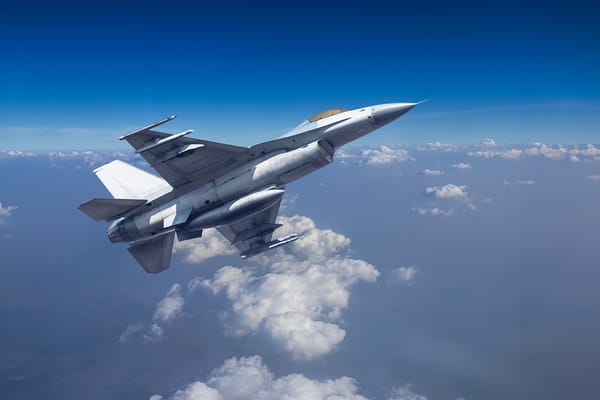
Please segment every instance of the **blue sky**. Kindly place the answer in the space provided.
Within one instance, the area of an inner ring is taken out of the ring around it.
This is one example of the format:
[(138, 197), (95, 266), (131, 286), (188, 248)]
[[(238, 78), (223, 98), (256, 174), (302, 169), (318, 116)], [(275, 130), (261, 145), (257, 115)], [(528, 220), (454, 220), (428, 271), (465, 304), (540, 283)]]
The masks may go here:
[(465, 2), (413, 4), (356, 3), (324, 4), (303, 2), (277, 6), (268, 4), (147, 2), (137, 5), (117, 3), (92, 6), (69, 2), (52, 5), (7, 5), (0, 16), (0, 44), (4, 55), (0, 68), (0, 147), (26, 149), (112, 148), (123, 146), (114, 139), (124, 132), (174, 113), (181, 117), (170, 125), (172, 130), (194, 128), (197, 137), (249, 145), (276, 137), (314, 113), (333, 106), (355, 107), (386, 102), (431, 99), (394, 125), (363, 140), (373, 143), (421, 143), (431, 141), (475, 143), (490, 135), (499, 143), (525, 143), (534, 140), (556, 143), (597, 143), (600, 112), (600, 67), (598, 9), (587, 3), (502, 3), (486, 5)]
[[(598, 256), (600, 146), (573, 145), (598, 142), (600, 122), (600, 12), (587, 2), (467, 3), (288, 2), (284, 7), (257, 3), (149, 2), (139, 3), (100, 3), (4, 4), (0, 14), (0, 255), (0, 397), (10, 399), (51, 398), (207, 399), (184, 392), (193, 388), (219, 393), (228, 400), (242, 387), (241, 399), (312, 392), (317, 399), (330, 397), (333, 384), (348, 397), (360, 394), (372, 400), (594, 398), (598, 392)], [(246, 262), (212, 229), (200, 239), (178, 244), (169, 270), (148, 276), (122, 246), (109, 243), (105, 225), (94, 222), (76, 208), (83, 200), (109, 195), (91, 170), (117, 157), (138, 165), (141, 161), (117, 136), (174, 113), (180, 117), (165, 127), (171, 131), (194, 128), (196, 137), (247, 145), (277, 137), (320, 109), (430, 99), (397, 121), (337, 152), (334, 164), (287, 186), (282, 211), (283, 231), (303, 233), (298, 241)], [(95, 151), (53, 153), (51, 149), (88, 149)]]

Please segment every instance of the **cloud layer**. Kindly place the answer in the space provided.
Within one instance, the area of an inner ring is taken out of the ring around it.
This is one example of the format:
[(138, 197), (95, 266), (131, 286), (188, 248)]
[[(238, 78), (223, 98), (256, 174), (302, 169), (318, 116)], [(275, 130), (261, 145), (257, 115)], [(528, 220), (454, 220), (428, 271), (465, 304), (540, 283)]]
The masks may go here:
[(500, 158), (512, 160), (525, 156), (532, 157), (544, 157), (553, 160), (567, 159), (573, 162), (577, 162), (587, 160), (600, 160), (600, 148), (596, 148), (593, 144), (588, 144), (581, 148), (578, 146), (573, 147), (561, 145), (549, 145), (539, 142), (532, 142), (529, 146), (523, 149), (516, 148), (503, 150), (497, 149), (470, 151), (466, 156), (482, 158)]
[[(250, 357), (231, 358), (227, 360), (218, 368), (211, 373), (205, 381), (196, 381), (177, 391), (168, 399), (173, 400), (279, 400), (283, 399), (294, 400), (368, 400), (359, 393), (358, 384), (354, 379), (345, 376), (335, 379), (326, 379), (322, 380), (310, 379), (301, 374), (292, 374), (280, 377), (276, 377), (263, 362), (260, 356), (255, 355)], [(426, 397), (413, 393), (408, 386), (393, 389), (385, 400), (427, 400)], [(154, 400), (164, 399), (159, 395), (154, 395), (149, 399)]]
[(329, 353), (345, 338), (345, 331), (338, 325), (341, 318), (341, 311), (348, 306), (350, 288), (359, 281), (374, 282), (379, 274), (375, 267), (364, 261), (344, 256), (350, 242), (348, 238), (336, 232), (317, 228), (311, 219), (303, 216), (280, 217), (279, 222), (283, 224), (281, 235), (293, 232), (302, 232), (302, 236), (297, 242), (278, 251), (255, 257), (256, 266), (252, 268), (224, 267), (218, 270), (211, 279), (191, 281), (191, 288), (204, 287), (216, 295), (223, 293), (230, 302), (230, 307), (222, 316), (227, 335), (240, 336), (253, 334), (260, 335), (274, 343), (279, 349), (289, 353), (296, 359), (313, 359)]
[[(350, 239), (331, 230), (317, 228), (310, 218), (296, 215), (292, 217), (280, 217), (278, 221), (284, 225), (278, 231), (279, 236), (298, 232), (302, 236), (293, 244), (251, 259), (251, 263), (243, 267), (227, 266), (219, 268), (210, 279), (194, 278), (187, 283), (188, 294), (202, 288), (216, 295), (224, 295), (229, 302), (229, 306), (221, 315), (226, 334), (236, 337), (254, 335), (270, 342), (280, 350), (288, 353), (297, 359), (314, 359), (330, 353), (344, 339), (346, 332), (340, 325), (342, 310), (348, 307), (351, 286), (359, 282), (374, 282), (379, 275), (378, 269), (364, 261), (347, 256)], [(163, 338), (165, 325), (182, 313), (185, 300), (180, 284), (175, 283), (156, 307), (152, 321), (143, 336), (144, 342), (159, 341)], [(210, 239), (191, 247), (186, 242), (178, 244), (178, 250), (188, 262), (202, 262), (208, 258), (232, 253), (231, 246), (215, 232), (202, 239)], [(144, 329), (142, 324), (129, 324), (118, 340), (124, 342)]]
[(407, 150), (396, 146), (383, 146), (383, 145), (378, 148), (367, 148), (359, 150), (357, 148), (353, 147), (346, 148), (336, 152), (336, 159), (341, 161), (343, 163), (349, 163), (364, 164), (373, 166), (410, 161), (414, 160), (414, 159)]

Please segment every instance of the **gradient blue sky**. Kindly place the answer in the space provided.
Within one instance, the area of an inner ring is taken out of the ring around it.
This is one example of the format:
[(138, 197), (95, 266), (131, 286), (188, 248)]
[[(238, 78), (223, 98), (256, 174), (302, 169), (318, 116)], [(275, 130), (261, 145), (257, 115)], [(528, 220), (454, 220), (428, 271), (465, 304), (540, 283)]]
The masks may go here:
[(171, 130), (194, 128), (197, 137), (249, 145), (280, 135), (311, 114), (333, 106), (356, 107), (384, 102), (429, 100), (394, 125), (363, 140), (374, 143), (474, 142), (491, 135), (499, 143), (524, 143), (534, 140), (556, 143), (597, 143), (600, 121), (600, 31), (598, 7), (588, 2), (551, 3), (547, 2), (476, 4), (465, 2), (388, 3), (364, 2), (323, 3), (291, 2), (277, 6), (254, 3), (153, 2), (136, 5), (116, 3), (5, 4), (0, 17), (0, 45), (3, 55), (0, 65), (0, 149), (116, 148), (123, 145), (114, 139), (126, 131), (174, 113), (181, 117), (170, 125)]

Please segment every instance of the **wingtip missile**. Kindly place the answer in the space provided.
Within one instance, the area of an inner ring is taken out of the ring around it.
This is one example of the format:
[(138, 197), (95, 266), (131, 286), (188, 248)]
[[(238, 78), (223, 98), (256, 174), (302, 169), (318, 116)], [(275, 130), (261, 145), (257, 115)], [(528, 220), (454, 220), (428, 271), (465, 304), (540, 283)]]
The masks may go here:
[(251, 257), (284, 245), (296, 241), (300, 236), (297, 234), (291, 234), (284, 237), (276, 239), (258, 246), (249, 249), (241, 253), (240, 254), (240, 258), (245, 259)]
[(119, 137), (119, 140), (123, 140), (131, 136), (144, 131), (152, 129), (156, 127), (172, 120), (176, 118), (176, 115), (172, 115), (168, 117), (149, 125), (145, 127), (125, 135)]

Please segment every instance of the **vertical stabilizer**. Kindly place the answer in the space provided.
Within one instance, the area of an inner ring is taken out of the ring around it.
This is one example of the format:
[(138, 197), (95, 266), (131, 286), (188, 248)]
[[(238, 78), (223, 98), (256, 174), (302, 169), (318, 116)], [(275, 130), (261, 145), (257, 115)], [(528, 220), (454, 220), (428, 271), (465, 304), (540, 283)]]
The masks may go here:
[(94, 172), (113, 196), (114, 198), (129, 199), (143, 199), (148, 200), (167, 193), (172, 190), (171, 186), (163, 179), (119, 160), (115, 160), (94, 170)]

